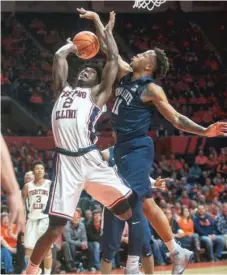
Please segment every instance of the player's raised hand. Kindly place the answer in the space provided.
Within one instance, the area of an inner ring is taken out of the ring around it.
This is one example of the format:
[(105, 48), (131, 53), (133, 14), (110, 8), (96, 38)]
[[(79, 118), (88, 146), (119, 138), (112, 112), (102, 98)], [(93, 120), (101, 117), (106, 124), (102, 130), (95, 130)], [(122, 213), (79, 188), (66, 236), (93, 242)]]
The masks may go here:
[(99, 17), (97, 13), (92, 11), (88, 11), (81, 7), (82, 8), (77, 8), (77, 10), (80, 14), (80, 18), (86, 18), (84, 19), (94, 20), (98, 17)]
[(113, 11), (111, 13), (110, 11), (109, 17), (109, 21), (105, 28), (106, 31), (108, 31), (112, 32), (113, 29), (115, 24), (116, 13)]
[(153, 186), (155, 186), (153, 187), (161, 190), (164, 191), (166, 187), (166, 183), (167, 179), (165, 179), (167, 178), (163, 179), (160, 177), (158, 177), (155, 182)]
[(210, 125), (206, 130), (205, 135), (208, 137), (225, 136), (227, 137), (227, 122), (217, 122), (215, 123)]
[(7, 198), (8, 204), (10, 211), (10, 223), (15, 223), (16, 225), (16, 234), (17, 234), (22, 231), (23, 233), (25, 228), (25, 223), (24, 206), (22, 200), (21, 194), (19, 190), (13, 193), (8, 195)]

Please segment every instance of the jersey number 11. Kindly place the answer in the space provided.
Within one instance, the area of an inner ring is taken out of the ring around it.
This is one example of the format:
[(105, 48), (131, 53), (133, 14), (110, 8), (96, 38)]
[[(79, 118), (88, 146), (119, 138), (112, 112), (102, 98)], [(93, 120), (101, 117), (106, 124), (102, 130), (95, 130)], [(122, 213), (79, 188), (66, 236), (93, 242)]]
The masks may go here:
[(123, 100), (124, 99), (117, 98), (115, 102), (113, 107), (112, 112), (113, 113), (116, 115), (118, 115), (119, 107)]

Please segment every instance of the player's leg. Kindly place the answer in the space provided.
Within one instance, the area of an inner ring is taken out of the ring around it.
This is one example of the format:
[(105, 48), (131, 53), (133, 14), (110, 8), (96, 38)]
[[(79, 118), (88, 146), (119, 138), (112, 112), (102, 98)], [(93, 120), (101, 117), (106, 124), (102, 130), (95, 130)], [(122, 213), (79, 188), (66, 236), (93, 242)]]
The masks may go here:
[(150, 139), (137, 139), (120, 145), (116, 145), (114, 153), (115, 160), (120, 173), (127, 181), (137, 196), (137, 200), (133, 201), (134, 205), (132, 207), (133, 213), (133, 217), (128, 221), (129, 227), (129, 236), (128, 255), (128, 259), (126, 265), (126, 273), (130, 273), (139, 272), (139, 258), (141, 254), (142, 245), (143, 241), (143, 234), (140, 233), (143, 232), (143, 225), (144, 217), (142, 209), (142, 203), (145, 196), (150, 185), (148, 174), (152, 163), (152, 158), (153, 148)]
[(115, 256), (115, 253), (119, 251), (120, 247), (122, 233), (125, 225), (125, 222), (118, 219), (112, 212), (105, 208), (104, 207), (103, 211), (101, 235), (101, 249), (102, 253), (101, 266), (101, 273), (104, 274), (110, 274), (112, 269), (112, 262)]
[(152, 251), (150, 243), (151, 237), (151, 232), (149, 226), (149, 224), (145, 217), (144, 218), (144, 230), (143, 234), (144, 236), (142, 250), (142, 266), (144, 270), (145, 274), (153, 274), (154, 272), (154, 260)]
[(25, 251), (25, 255), (27, 263), (28, 262), (30, 258), (33, 251), (33, 249), (26, 248)]
[(50, 216), (50, 223), (48, 229), (45, 233), (37, 242), (34, 249), (29, 261), (28, 265), (26, 269), (26, 273), (24, 274), (39, 274), (40, 270), (39, 266), (40, 266), (41, 262), (44, 260), (45, 256), (51, 248), (52, 244), (55, 242), (59, 235), (63, 233), (64, 229), (65, 224), (66, 225), (67, 221), (66, 219), (58, 217)]
[(48, 275), (51, 274), (52, 265), (53, 261), (52, 256), (52, 248), (50, 248), (45, 256), (44, 261), (44, 274)]
[[(49, 275), (51, 272), (53, 260), (52, 259), (52, 246), (48, 251), (44, 258), (44, 274)], [(48, 229), (49, 223), (49, 218), (45, 218), (38, 221), (38, 225), (37, 230), (38, 228), (37, 236), (38, 234), (38, 239), (45, 234), (45, 233)]]
[(176, 242), (173, 235), (171, 228), (166, 217), (164, 213), (155, 202), (152, 198), (146, 198), (143, 204), (143, 207), (144, 213), (147, 219), (148, 219), (152, 226), (163, 240), (165, 243), (170, 253), (172, 261), (173, 266), (172, 269), (172, 273), (175, 274), (180, 274), (184, 271), (188, 264), (192, 259), (194, 253), (186, 249), (181, 248)]
[(104, 162), (98, 150), (95, 150), (86, 155), (88, 159), (84, 159), (83, 167), (86, 167), (86, 183), (83, 189), (89, 194), (106, 207), (117, 217), (122, 220), (128, 220), (132, 216), (132, 212), (131, 207), (128, 200), (133, 198), (133, 194), (132, 190), (124, 184), (123, 180), (117, 173), (114, 169), (109, 167), (105, 161)]

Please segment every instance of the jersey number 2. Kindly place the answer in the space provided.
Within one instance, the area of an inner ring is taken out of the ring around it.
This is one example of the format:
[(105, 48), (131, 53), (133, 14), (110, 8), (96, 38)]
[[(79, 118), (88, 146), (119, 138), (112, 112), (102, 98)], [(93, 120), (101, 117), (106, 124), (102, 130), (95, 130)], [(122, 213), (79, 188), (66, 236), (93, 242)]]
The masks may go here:
[(69, 97), (65, 99), (63, 106), (63, 108), (70, 108), (73, 102), (73, 98), (72, 98)]
[(118, 115), (119, 107), (123, 100), (124, 99), (117, 98), (114, 104), (112, 111), (115, 115)]

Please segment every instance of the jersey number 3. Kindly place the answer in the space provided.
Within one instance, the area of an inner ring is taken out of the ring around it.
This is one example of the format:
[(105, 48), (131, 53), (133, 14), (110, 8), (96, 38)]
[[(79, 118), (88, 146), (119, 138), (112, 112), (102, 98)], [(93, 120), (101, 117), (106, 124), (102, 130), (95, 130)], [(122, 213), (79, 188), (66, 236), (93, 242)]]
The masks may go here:
[(123, 99), (117, 98), (115, 102), (113, 107), (112, 112), (113, 113), (116, 115), (118, 115), (119, 109), (120, 104), (122, 103)]

